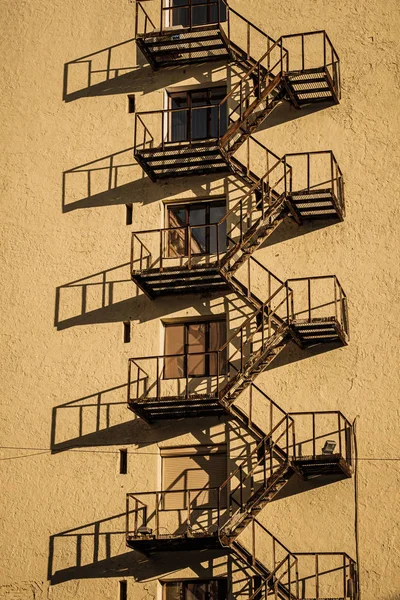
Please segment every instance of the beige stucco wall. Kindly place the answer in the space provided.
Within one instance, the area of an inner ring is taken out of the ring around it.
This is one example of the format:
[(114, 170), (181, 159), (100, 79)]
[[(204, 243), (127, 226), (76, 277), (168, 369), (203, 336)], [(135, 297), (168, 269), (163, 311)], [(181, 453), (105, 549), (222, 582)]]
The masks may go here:
[[(142, 175), (129, 150), (118, 156), (119, 171), (118, 188), (109, 190), (107, 157), (93, 175), (91, 197), (87, 199), (85, 174), (65, 176), (63, 212), (63, 172), (132, 147), (133, 116), (127, 113), (127, 93), (135, 93), (137, 111), (163, 107), (164, 87), (223, 80), (226, 70), (204, 67), (153, 74), (148, 66), (139, 66), (133, 42), (119, 48), (115, 66), (132, 69), (127, 76), (92, 95), (63, 102), (63, 67), (66, 62), (133, 38), (133, 5), (127, 1), (5, 2), (2, 9), (3, 48), (2, 133), (4, 165), (2, 171), (2, 346), (1, 553), (0, 598), (68, 600), (74, 598), (117, 599), (119, 579), (129, 578), (129, 598), (157, 598), (158, 580), (170, 576), (224, 574), (231, 568), (223, 558), (187, 556), (147, 560), (126, 549), (124, 535), (125, 492), (156, 489), (159, 485), (159, 446), (214, 442), (230, 435), (228, 426), (209, 419), (148, 427), (125, 408), (127, 357), (157, 353), (160, 349), (160, 318), (224, 312), (227, 304), (207, 297), (149, 302), (128, 279), (130, 231), (160, 226), (163, 200), (173, 197), (188, 197), (218, 193), (224, 181), (193, 178), (154, 184)], [(359, 535), (363, 600), (394, 600), (400, 597), (399, 554), (399, 462), (384, 459), (399, 458), (398, 357), (399, 208), (398, 203), (399, 68), (397, 63), (399, 19), (395, 1), (366, 2), (307, 0), (301, 3), (232, 0), (232, 5), (271, 35), (326, 28), (341, 58), (343, 95), (340, 105), (308, 114), (287, 108), (281, 124), (273, 115), (257, 136), (276, 153), (332, 148), (345, 175), (347, 208), (346, 222), (322, 228), (284, 223), (256, 257), (281, 278), (337, 273), (349, 297), (351, 340), (350, 346), (314, 356), (290, 346), (256, 382), (285, 410), (341, 409), (350, 420), (358, 415), (359, 475)], [(354, 481), (347, 480), (273, 502), (259, 517), (292, 551), (344, 550), (354, 555)], [(128, 475), (118, 473), (118, 449), (129, 449)], [(132, 342), (124, 345), (122, 322), (132, 320)], [(125, 226), (125, 205), (133, 202), (133, 227)], [(80, 562), (77, 566), (77, 534), (81, 534)], [(82, 289), (86, 295), (85, 315), (82, 311)]]

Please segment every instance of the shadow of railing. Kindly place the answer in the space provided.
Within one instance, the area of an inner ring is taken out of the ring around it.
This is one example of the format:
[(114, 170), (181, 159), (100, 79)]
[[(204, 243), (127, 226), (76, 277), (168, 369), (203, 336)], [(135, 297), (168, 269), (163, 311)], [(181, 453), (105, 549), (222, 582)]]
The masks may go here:
[[(159, 422), (151, 426), (135, 416), (128, 410), (127, 397), (127, 381), (114, 386), (77, 399), (60, 404), (52, 408), (52, 415), (50, 439), (51, 452), (55, 453), (82, 448), (117, 446), (133, 444), (141, 448), (167, 440), (193, 431), (193, 419), (185, 419)], [(207, 416), (195, 419), (198, 425), (195, 436), (199, 444), (209, 445), (214, 443), (214, 435), (219, 436), (218, 432), (214, 434), (215, 418)], [(241, 457), (245, 450), (244, 442), (240, 447), (241, 431), (233, 431), (236, 440), (235, 451)]]
[(127, 321), (134, 317), (135, 312), (134, 308), (135, 296), (138, 292), (131, 280), (129, 270), (129, 263), (124, 263), (77, 280), (72, 281), (56, 288), (54, 325), (59, 331), (73, 326), (97, 323), (122, 322)]
[(156, 89), (150, 78), (153, 72), (150, 65), (138, 64), (140, 55), (137, 51), (135, 39), (132, 38), (70, 61), (64, 64), (63, 85), (63, 100), (67, 103), (83, 97), (102, 96), (128, 93), (138, 91), (152, 91)]
[(63, 172), (62, 191), (62, 209), (64, 213), (81, 208), (87, 208), (110, 205), (127, 204), (135, 200), (135, 193), (141, 192), (140, 200), (143, 201), (144, 175), (133, 156), (133, 147), (125, 149), (78, 166)]
[(53, 586), (67, 581), (94, 578), (133, 577), (138, 581), (142, 581), (162, 575), (179, 571), (185, 568), (191, 568), (198, 577), (211, 576), (216, 557), (220, 563), (221, 552), (215, 552), (209, 551), (200, 565), (197, 553), (185, 553), (177, 552), (160, 555), (160, 561), (157, 554), (149, 558), (132, 550), (128, 550), (126, 546), (125, 520), (126, 512), (90, 523), (49, 536), (48, 579)]
[[(142, 323), (154, 319), (163, 317), (169, 314), (194, 305), (193, 295), (189, 294), (174, 297), (174, 303), (167, 297), (151, 303), (130, 279), (130, 263), (125, 263), (116, 266), (58, 286), (55, 293), (55, 305), (54, 326), (60, 331), (71, 327), (94, 324), (124, 322), (136, 320)], [(211, 309), (216, 310), (219, 304), (223, 304), (226, 311), (233, 315), (231, 319), (231, 327), (235, 327), (236, 320), (245, 317), (245, 303), (236, 297), (230, 298), (210, 295), (199, 299), (197, 308), (200, 314), (208, 316)]]

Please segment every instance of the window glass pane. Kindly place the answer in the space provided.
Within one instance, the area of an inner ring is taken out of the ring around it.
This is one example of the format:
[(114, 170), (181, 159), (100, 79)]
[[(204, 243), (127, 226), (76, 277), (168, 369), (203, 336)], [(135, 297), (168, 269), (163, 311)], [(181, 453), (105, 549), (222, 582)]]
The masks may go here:
[[(222, 22), (226, 21), (226, 6), (223, 0), (209, 0), (209, 23), (213, 23)], [(218, 3), (219, 5), (219, 15), (218, 12)]]
[[(216, 321), (209, 323), (210, 327), (209, 332), (209, 351), (217, 350), (225, 343), (226, 339), (226, 325), (225, 321)], [(214, 375), (217, 374), (218, 365), (217, 360), (217, 355), (210, 355), (210, 375)], [(220, 374), (225, 373), (226, 369), (226, 351), (220, 354), (219, 360)]]
[[(175, 354), (184, 355), (184, 325), (171, 325), (166, 327), (165, 328), (165, 354), (168, 355)], [(184, 356), (174, 356), (170, 358), (165, 357), (164, 374), (164, 378), (177, 378), (184, 377)]]
[(226, 87), (220, 87), (210, 89), (211, 96), (210, 103), (213, 107), (210, 111), (210, 131), (209, 133), (210, 137), (218, 137), (223, 135), (227, 128), (227, 105), (226, 101), (222, 106), (219, 106), (226, 95)]
[(168, 207), (168, 227), (173, 228), (181, 227), (180, 229), (176, 229), (168, 232), (168, 257), (181, 256), (187, 256), (187, 231), (185, 225), (186, 225), (187, 213), (185, 206), (181, 207)]
[(186, 584), (185, 600), (209, 600), (208, 595), (208, 585), (205, 581), (204, 583), (191, 582)]
[[(190, 324), (188, 327), (188, 374), (191, 376), (200, 376), (205, 374), (206, 357), (204, 353), (206, 349), (206, 323), (201, 323), (199, 324)], [(194, 356), (189, 355), (194, 353), (201, 353)]]
[[(209, 253), (214, 254), (217, 252), (217, 233), (218, 231), (219, 243), (219, 251), (223, 253), (226, 249), (226, 220), (218, 227), (210, 227), (210, 242)], [(210, 204), (210, 223), (218, 223), (222, 219), (226, 212), (226, 207), (225, 203), (220, 203), (215, 202)]]
[(165, 600), (182, 600), (182, 584), (179, 582), (170, 582), (172, 583), (168, 583), (164, 584), (165, 592)]
[(189, 0), (172, 0), (171, 7), (172, 18), (171, 20), (173, 26), (180, 25), (186, 27), (189, 25), (189, 8), (183, 8), (184, 6), (189, 4)]
[[(189, 224), (192, 226), (191, 233), (192, 238), (191, 243), (191, 250), (192, 254), (203, 254), (208, 252), (207, 245), (207, 227), (203, 227), (207, 222), (207, 213), (205, 205), (197, 204), (190, 206), (189, 219)], [(195, 226), (199, 224), (199, 228)]]
[(176, 94), (170, 96), (171, 100), (171, 109), (175, 109), (170, 115), (170, 131), (169, 140), (173, 142), (185, 141), (188, 136), (187, 120), (188, 118), (188, 110), (182, 110), (187, 108), (187, 94), (175, 95)]

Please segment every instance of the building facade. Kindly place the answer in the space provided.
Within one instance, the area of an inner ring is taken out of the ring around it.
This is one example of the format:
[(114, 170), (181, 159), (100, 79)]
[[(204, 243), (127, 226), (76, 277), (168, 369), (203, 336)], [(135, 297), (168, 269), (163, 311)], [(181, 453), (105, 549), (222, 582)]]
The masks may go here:
[[(67, 600), (71, 598), (188, 600), (349, 598), (353, 600), (395, 600), (400, 594), (398, 569), (399, 475), (396, 287), (399, 271), (397, 172), (396, 23), (395, 3), (328, 5), (310, 0), (301, 6), (204, 0), (120, 2), (115, 6), (89, 0), (81, 3), (6, 4), (6, 89), (1, 103), (8, 116), (3, 124), (7, 158), (4, 171), (3, 239), (4, 307), (2, 488), (2, 560), (0, 598)], [(11, 197), (25, 207), (23, 220)]]

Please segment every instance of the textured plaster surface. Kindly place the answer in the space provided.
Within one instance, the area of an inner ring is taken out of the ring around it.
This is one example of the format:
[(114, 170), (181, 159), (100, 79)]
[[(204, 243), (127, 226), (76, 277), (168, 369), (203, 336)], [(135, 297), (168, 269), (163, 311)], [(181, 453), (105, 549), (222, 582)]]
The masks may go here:
[[(226, 69), (203, 67), (153, 74), (131, 42), (117, 48), (115, 67), (127, 69), (126, 74), (98, 87), (62, 99), (64, 63), (133, 38), (133, 5), (126, 0), (32, 2), (4, 0), (2, 8), (3, 79), (1, 136), (3, 143), (1, 230), (2, 310), (2, 346), (1, 553), (0, 598), (24, 600), (117, 599), (119, 579), (129, 577), (129, 599), (158, 598), (160, 578), (231, 573), (225, 558), (181, 556), (147, 560), (125, 548), (124, 531), (125, 492), (156, 489), (160, 482), (159, 446), (228, 441), (234, 458), (241, 446), (228, 425), (208, 419), (149, 427), (126, 410), (126, 358), (161, 352), (161, 318), (226, 312), (235, 297), (167, 299), (152, 303), (129, 282), (129, 231), (161, 226), (163, 199), (204, 195), (224, 190), (224, 181), (199, 178), (153, 185), (132, 160), (133, 116), (127, 112), (127, 93), (135, 93), (137, 111), (163, 108), (164, 87), (224, 80)], [(326, 28), (341, 58), (343, 95), (340, 105), (304, 115), (288, 108), (284, 121), (271, 116), (257, 136), (276, 153), (332, 148), (345, 175), (347, 210), (346, 222), (321, 228), (284, 223), (257, 254), (258, 259), (281, 278), (336, 273), (349, 297), (351, 340), (350, 346), (314, 356), (290, 346), (256, 382), (285, 410), (342, 410), (350, 420), (358, 416), (359, 476), (359, 538), (363, 600), (395, 600), (400, 597), (399, 554), (399, 462), (388, 459), (399, 458), (398, 307), (399, 285), (399, 125), (398, 4), (393, 0), (370, 2), (307, 0), (301, 2), (232, 1), (233, 6), (271, 35)], [(347, 480), (275, 501), (261, 515), (262, 522), (291, 549), (299, 551), (330, 550), (354, 552), (354, 482)], [(61, 174), (92, 161), (97, 161), (88, 195), (86, 173)], [(109, 155), (118, 153), (119, 185), (109, 184)], [(118, 449), (128, 447), (128, 475), (118, 473)], [(86, 73), (78, 64), (68, 83), (78, 91)], [(123, 322), (131, 319), (132, 343), (123, 344)], [(125, 226), (125, 203), (133, 203), (133, 228)], [(105, 69), (106, 53), (97, 56), (97, 69)]]

